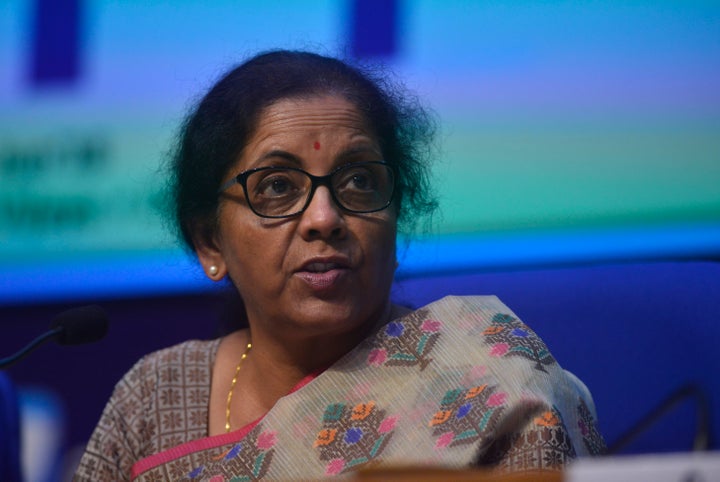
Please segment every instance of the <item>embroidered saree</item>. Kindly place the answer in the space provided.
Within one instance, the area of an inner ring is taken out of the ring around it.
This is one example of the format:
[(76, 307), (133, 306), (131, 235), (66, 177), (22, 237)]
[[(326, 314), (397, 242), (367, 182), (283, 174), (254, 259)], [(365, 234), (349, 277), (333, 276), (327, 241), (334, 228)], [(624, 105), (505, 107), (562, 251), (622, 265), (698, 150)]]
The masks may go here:
[(121, 380), (106, 407), (79, 466), (74, 480), (197, 480), (228, 481), (313, 479), (348, 473), (367, 466), (439, 466), (449, 468), (481, 466), (507, 471), (559, 469), (576, 457), (601, 453), (605, 444), (596, 427), (593, 401), (583, 384), (559, 366), (538, 336), (495, 297), (447, 297), (384, 325), (326, 371), (302, 383), (282, 399), (259, 421), (229, 434), (207, 437), (207, 426), (211, 371), (219, 341), (192, 341), (146, 356)]

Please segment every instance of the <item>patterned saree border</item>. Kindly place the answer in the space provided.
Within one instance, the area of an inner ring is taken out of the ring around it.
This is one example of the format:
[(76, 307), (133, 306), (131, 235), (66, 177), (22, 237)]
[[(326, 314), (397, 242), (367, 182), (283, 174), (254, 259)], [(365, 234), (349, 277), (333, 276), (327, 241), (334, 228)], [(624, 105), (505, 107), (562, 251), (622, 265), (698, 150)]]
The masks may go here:
[(131, 469), (131, 480), (135, 480), (139, 476), (145, 472), (159, 466), (188, 455), (194, 452), (212, 449), (228, 444), (239, 442), (263, 420), (264, 416), (233, 432), (216, 435), (190, 441), (144, 458), (136, 462)]
[[(265, 414), (254, 421), (236, 430), (229, 433), (225, 433), (190, 441), (161, 452), (151, 455), (139, 460), (133, 464), (131, 471), (131, 480), (134, 480), (145, 472), (159, 466), (188, 455), (194, 452), (217, 448), (224, 445), (237, 443), (245, 437), (264, 419), (267, 414)], [(291, 394), (299, 390), (316, 378), (323, 370), (308, 375), (298, 382), (288, 394)]]

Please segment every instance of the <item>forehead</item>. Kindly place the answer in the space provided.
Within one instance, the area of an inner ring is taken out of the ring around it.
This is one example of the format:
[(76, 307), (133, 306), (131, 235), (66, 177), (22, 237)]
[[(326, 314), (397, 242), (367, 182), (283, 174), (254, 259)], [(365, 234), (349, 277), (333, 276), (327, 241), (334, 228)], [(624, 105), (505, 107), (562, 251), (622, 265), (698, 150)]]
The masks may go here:
[(304, 98), (291, 98), (281, 99), (264, 108), (260, 113), (256, 124), (256, 128), (248, 143), (257, 143), (268, 137), (281, 137), (291, 135), (317, 135), (328, 129), (346, 131), (347, 135), (357, 134), (375, 138), (371, 128), (363, 115), (354, 104), (340, 96), (329, 95)]

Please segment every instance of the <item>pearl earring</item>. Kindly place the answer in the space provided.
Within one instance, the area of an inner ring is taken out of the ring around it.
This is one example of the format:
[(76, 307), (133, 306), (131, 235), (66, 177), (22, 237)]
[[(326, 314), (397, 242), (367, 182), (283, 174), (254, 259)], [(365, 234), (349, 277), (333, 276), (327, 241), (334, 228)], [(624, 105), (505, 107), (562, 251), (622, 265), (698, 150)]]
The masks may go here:
[(217, 275), (219, 270), (217, 266), (215, 265), (211, 265), (208, 269), (209, 273), (211, 276), (215, 276)]

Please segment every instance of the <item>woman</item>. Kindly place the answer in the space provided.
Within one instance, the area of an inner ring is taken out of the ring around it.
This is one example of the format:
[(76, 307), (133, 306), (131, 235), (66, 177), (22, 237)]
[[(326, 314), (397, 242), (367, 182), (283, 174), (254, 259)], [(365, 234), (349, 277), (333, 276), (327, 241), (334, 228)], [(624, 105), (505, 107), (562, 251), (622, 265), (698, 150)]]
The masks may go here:
[(76, 480), (273, 479), (307, 479), (345, 473), (370, 464), (461, 467), (481, 465), (502, 470), (557, 469), (576, 456), (601, 451), (603, 443), (595, 427), (591, 400), (573, 378), (560, 369), (541, 341), (494, 297), (448, 298), (413, 312), (390, 303), (390, 290), (396, 265), (395, 243), (398, 226), (406, 228), (435, 206), (427, 188), (427, 148), (432, 130), (424, 111), (395, 94), (399, 91), (335, 59), (304, 52), (277, 51), (259, 55), (228, 73), (208, 92), (186, 121), (172, 167), (176, 216), (183, 239), (194, 250), (207, 276), (214, 280), (230, 279), (242, 299), (247, 327), (214, 341), (191, 341), (144, 357), (119, 383), (98, 424), (76, 474)]

